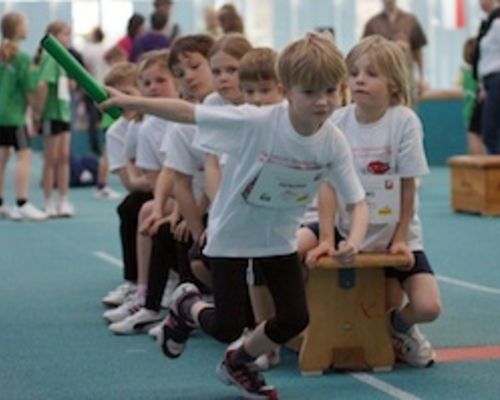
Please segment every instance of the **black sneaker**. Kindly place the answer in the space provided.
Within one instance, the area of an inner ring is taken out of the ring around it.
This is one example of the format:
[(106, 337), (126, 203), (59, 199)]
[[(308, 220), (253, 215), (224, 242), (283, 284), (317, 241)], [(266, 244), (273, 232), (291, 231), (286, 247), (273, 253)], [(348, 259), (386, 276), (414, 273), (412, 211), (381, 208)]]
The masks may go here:
[(258, 367), (255, 363), (243, 364), (235, 368), (231, 367), (230, 358), (235, 350), (227, 351), (223, 361), (218, 365), (216, 370), (218, 378), (224, 383), (228, 385), (234, 385), (241, 391), (243, 398), (247, 399), (278, 400), (278, 394), (276, 390), (273, 386), (267, 385), (264, 378), (260, 372)]
[(181, 285), (173, 292), (170, 310), (168, 315), (163, 322), (162, 331), (158, 339), (161, 345), (162, 350), (165, 355), (170, 358), (176, 358), (180, 356), (184, 350), (187, 341), (191, 332), (196, 328), (196, 324), (192, 321), (184, 317), (180, 311), (180, 307), (182, 303), (189, 298), (194, 297), (202, 297), (197, 287), (189, 282)]

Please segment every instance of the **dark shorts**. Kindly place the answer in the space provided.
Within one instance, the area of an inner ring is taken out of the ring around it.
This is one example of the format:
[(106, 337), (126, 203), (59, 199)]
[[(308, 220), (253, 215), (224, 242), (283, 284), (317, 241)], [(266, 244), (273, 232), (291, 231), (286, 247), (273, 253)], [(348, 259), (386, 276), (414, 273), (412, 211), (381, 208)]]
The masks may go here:
[(25, 126), (0, 126), (0, 146), (5, 147), (14, 147), (15, 151), (23, 150), (30, 147), (30, 139)]
[[(398, 280), (402, 285), (404, 281), (415, 274), (424, 273), (434, 274), (431, 266), (424, 252), (425, 251), (412, 251), (415, 258), (415, 264), (413, 268), (409, 270), (402, 270), (389, 266), (385, 269), (385, 273), (386, 277), (390, 278), (394, 278)], [(319, 223), (312, 223), (305, 226), (307, 228), (319, 239)], [(344, 239), (335, 228), (335, 244), (337, 244)]]
[(481, 136), (481, 126), (482, 126), (481, 122), (482, 116), (483, 102), (480, 102), (476, 101), (473, 110), (470, 122), (469, 123), (468, 131), (477, 135)]
[(70, 132), (70, 123), (62, 121), (51, 120), (47, 120), (42, 123), (41, 131), (41, 135), (44, 136), (56, 136), (65, 133)]

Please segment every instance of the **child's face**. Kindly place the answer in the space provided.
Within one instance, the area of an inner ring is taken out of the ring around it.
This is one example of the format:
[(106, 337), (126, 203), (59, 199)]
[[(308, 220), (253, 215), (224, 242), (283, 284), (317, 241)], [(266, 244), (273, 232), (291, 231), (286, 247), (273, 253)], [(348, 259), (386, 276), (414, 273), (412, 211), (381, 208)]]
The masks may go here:
[(16, 30), (16, 37), (18, 40), (22, 40), (26, 39), (27, 35), (27, 22), (25, 18), (22, 18)]
[(367, 109), (372, 108), (389, 107), (391, 96), (389, 84), (385, 76), (383, 76), (369, 55), (362, 55), (349, 70), (348, 84), (351, 92), (352, 98), (356, 105)]
[(70, 47), (71, 41), (71, 31), (68, 26), (62, 30), (56, 35), (55, 34), (56, 39), (60, 41), (62, 45), (66, 48)]
[(281, 102), (283, 99), (283, 91), (281, 86), (274, 80), (261, 80), (257, 81), (242, 81), (240, 85), (244, 100), (247, 103), (259, 106), (274, 104)]
[[(125, 83), (118, 84), (114, 86), (116, 89), (125, 94), (133, 96), (140, 96), (141, 94), (139, 89), (136, 85), (135, 83), (129, 82), (123, 82)], [(123, 112), (123, 116), (128, 119), (130, 119), (136, 115), (136, 111), (128, 110), (124, 110)]]
[(173, 74), (182, 88), (182, 91), (186, 97), (194, 99), (196, 101), (202, 101), (207, 95), (213, 91), (212, 77), (209, 65), (207, 59), (201, 54), (197, 52), (187, 52), (179, 55), (179, 62), (172, 67)]
[(234, 104), (240, 104), (243, 100), (239, 85), (239, 67), (240, 63), (239, 60), (231, 56), (224, 52), (219, 51), (210, 58), (210, 63), (215, 90), (224, 98)]
[(153, 64), (144, 70), (140, 76), (141, 88), (145, 97), (176, 97), (177, 93), (174, 81), (170, 73), (163, 67), (158, 64)]
[(319, 89), (313, 89), (299, 85), (296, 85), (291, 88), (286, 90), (286, 98), (289, 103), (289, 113), (292, 124), (297, 132), (304, 135), (313, 135), (330, 116), (338, 103), (338, 95), (337, 88), (333, 86)]

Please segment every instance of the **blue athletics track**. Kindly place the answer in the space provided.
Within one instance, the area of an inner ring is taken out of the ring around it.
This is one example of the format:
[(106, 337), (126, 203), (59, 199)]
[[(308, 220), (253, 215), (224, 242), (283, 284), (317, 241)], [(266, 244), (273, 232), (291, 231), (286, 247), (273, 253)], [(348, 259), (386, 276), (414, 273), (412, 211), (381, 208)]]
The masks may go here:
[[(115, 202), (94, 199), (90, 188), (72, 190), (71, 197), (77, 209), (76, 218), (39, 223), (0, 221), (0, 400), (227, 400), (239, 398), (237, 391), (218, 382), (214, 370), (225, 348), (199, 332), (189, 341), (187, 350), (180, 359), (173, 361), (165, 358), (154, 341), (145, 335), (118, 337), (109, 332), (101, 315), (104, 310), (99, 300), (106, 292), (121, 282), (121, 263)], [(328, 373), (319, 377), (302, 378), (297, 366), (297, 355), (287, 349), (283, 353), (283, 362), (278, 368), (266, 374), (267, 379), (279, 389), (281, 400), (366, 399), (500, 399), (500, 218), (455, 214), (450, 209), (449, 169), (435, 166), (422, 182), (420, 206), (427, 252), (438, 277), (443, 303), (443, 313), (439, 320), (421, 328), (437, 349), (438, 363), (429, 369), (415, 370), (398, 364), (391, 373)], [(40, 206), (39, 175), (41, 160), (35, 156), (32, 190), (32, 201)], [(13, 202), (12, 161), (6, 179), (5, 200)], [(112, 179), (112, 187), (119, 189), (117, 181)]]

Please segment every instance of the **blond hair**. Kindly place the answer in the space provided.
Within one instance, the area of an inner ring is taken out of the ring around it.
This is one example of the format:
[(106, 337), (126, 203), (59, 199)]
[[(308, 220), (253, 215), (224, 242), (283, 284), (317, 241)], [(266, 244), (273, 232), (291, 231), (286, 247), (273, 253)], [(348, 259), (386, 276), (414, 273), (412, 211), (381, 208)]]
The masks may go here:
[(223, 52), (238, 60), (240, 60), (248, 51), (252, 49), (252, 46), (248, 40), (243, 34), (237, 33), (230, 33), (223, 36), (214, 43), (208, 54), (208, 58), (210, 58), (219, 52)]
[(307, 33), (305, 37), (289, 44), (282, 52), (278, 59), (278, 63), (277, 68), (279, 79), (285, 88), (289, 89), (296, 85), (313, 89), (319, 89), (328, 86), (332, 86), (336, 87), (346, 77), (346, 68), (342, 53), (338, 49), (334, 42), (317, 33)]
[(105, 76), (104, 81), (105, 85), (113, 87), (126, 84), (137, 85), (137, 68), (135, 64), (128, 62), (120, 62), (113, 65)]
[(251, 49), (241, 58), (240, 63), (239, 76), (240, 82), (256, 82), (262, 80), (267, 80), (278, 81), (276, 70), (276, 64), (278, 56), (277, 52), (270, 48), (264, 47)]
[(162, 49), (164, 50), (155, 50), (147, 52), (142, 54), (138, 61), (137, 71), (139, 79), (140, 79), (145, 70), (149, 68), (154, 65), (158, 65), (162, 69), (170, 73), (168, 62), (169, 58), (169, 50)]
[(366, 55), (370, 58), (371, 62), (379, 72), (382, 75), (387, 79), (388, 83), (393, 86), (396, 90), (389, 90), (392, 94), (391, 103), (393, 105), (398, 104), (409, 105), (411, 101), (410, 85), (409, 76), (404, 54), (401, 48), (395, 43), (390, 41), (379, 35), (372, 35), (361, 40), (348, 54), (346, 60), (348, 68), (350, 71), (359, 58)]
[(24, 21), (24, 16), (21, 14), (12, 12), (4, 15), (1, 21), (1, 25), (2, 41), (0, 45), (0, 61), (6, 62), (10, 62), (17, 52), (18, 48), (17, 42), (13, 41), (16, 37), (19, 25)]
[[(48, 34), (55, 36), (59, 35), (62, 32), (67, 29), (69, 30), (71, 29), (69, 25), (63, 21), (58, 20), (50, 23), (49, 24), (46, 29), (45, 33)], [(35, 64), (37, 64), (41, 61), (43, 50), (44, 49), (40, 46), (39, 46), (35, 55), (34, 60)]]

